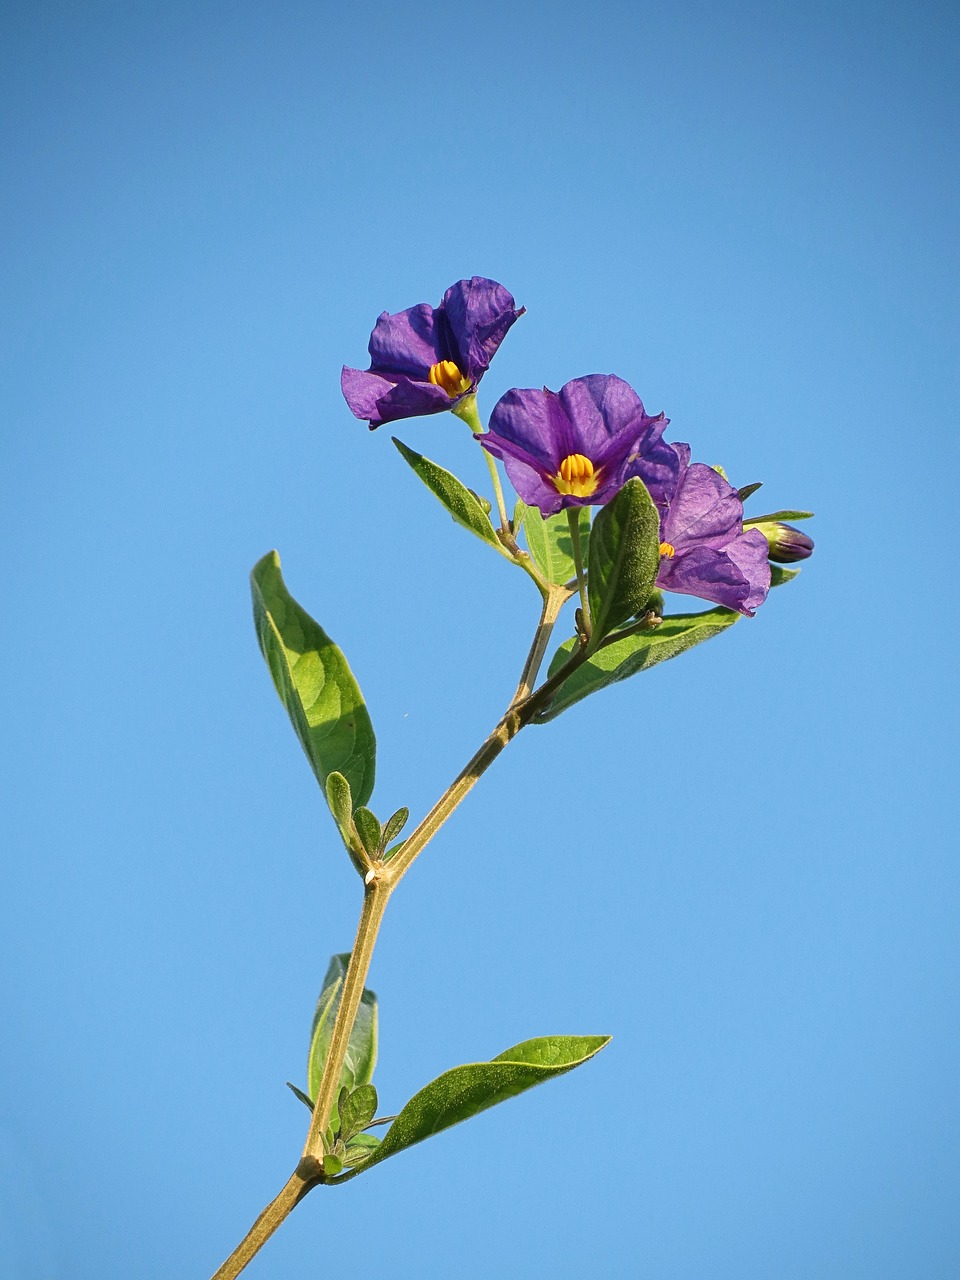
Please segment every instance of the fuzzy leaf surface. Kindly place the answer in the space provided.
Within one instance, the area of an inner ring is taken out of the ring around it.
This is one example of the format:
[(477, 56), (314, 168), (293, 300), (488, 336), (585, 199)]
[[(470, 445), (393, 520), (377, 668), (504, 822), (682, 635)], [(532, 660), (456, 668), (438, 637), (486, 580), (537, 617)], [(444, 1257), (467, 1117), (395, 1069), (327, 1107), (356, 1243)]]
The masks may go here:
[(633, 478), (626, 483), (609, 503), (600, 510), (593, 524), (588, 554), (588, 591), (594, 631), (591, 643), (596, 644), (616, 627), (645, 609), (651, 596), (659, 567), (659, 512), (640, 478)]
[[(741, 615), (736, 611), (718, 607), (701, 613), (666, 617), (658, 628), (633, 634), (600, 648), (562, 684), (548, 707), (534, 717), (533, 723), (544, 724), (580, 700), (614, 683), (676, 656), (729, 628)], [(549, 674), (553, 675), (569, 659), (579, 641), (572, 637), (558, 649), (550, 663)]]
[(450, 472), (410, 448), (394, 436), (393, 443), (415, 473), (439, 500), (456, 522), (502, 553), (506, 554), (497, 537), (490, 519), (477, 496)]
[[(332, 956), (325, 978), (314, 1016), (307, 1068), (307, 1088), (309, 1096), (315, 1100), (318, 1093), (324, 1065), (327, 1056), (350, 954), (345, 953)], [(339, 1085), (353, 1091), (359, 1086), (370, 1084), (377, 1057), (378, 1035), (378, 1007), (376, 994), (365, 988), (350, 1038)], [(331, 1120), (335, 1128), (339, 1117), (335, 1113)]]
[(506, 1051), (490, 1061), (460, 1066), (444, 1073), (416, 1094), (403, 1108), (376, 1149), (364, 1163), (335, 1181), (341, 1183), (424, 1139), (586, 1062), (610, 1041), (608, 1036), (552, 1036), (528, 1040)]

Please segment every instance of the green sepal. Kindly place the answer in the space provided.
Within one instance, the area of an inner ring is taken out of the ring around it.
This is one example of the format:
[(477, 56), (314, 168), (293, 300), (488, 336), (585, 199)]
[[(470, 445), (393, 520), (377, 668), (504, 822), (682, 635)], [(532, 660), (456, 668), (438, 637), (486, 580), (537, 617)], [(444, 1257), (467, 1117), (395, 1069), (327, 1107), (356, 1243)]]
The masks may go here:
[(381, 829), (379, 821), (373, 813), (367, 807), (361, 806), (354, 811), (353, 818), (364, 847), (371, 857), (375, 857), (379, 854), (381, 837)]
[[(547, 581), (562, 586), (575, 577), (576, 573), (568, 515), (565, 510), (544, 519), (538, 508), (528, 506), (519, 499), (514, 512), (513, 527), (515, 534), (522, 528), (528, 549), (534, 561)], [(590, 509), (586, 505), (578, 508), (582, 555), (587, 555), (590, 532)]]
[[(673, 658), (733, 625), (741, 615), (735, 611), (719, 607), (701, 613), (666, 617), (656, 629), (642, 631), (612, 641), (598, 650), (564, 681), (550, 704), (534, 718), (533, 723), (545, 724), (588, 695), (666, 660)], [(558, 649), (551, 662), (548, 675), (552, 676), (568, 661), (579, 643), (578, 638), (571, 638)]]
[[(324, 981), (313, 1020), (307, 1066), (307, 1092), (310, 1097), (317, 1098), (350, 954), (344, 953), (332, 956)], [(377, 1057), (378, 1033), (378, 1007), (376, 995), (365, 987), (351, 1034), (338, 1086), (352, 1090), (371, 1081)], [(331, 1120), (335, 1128), (339, 1120), (336, 1110)]]
[(612, 500), (600, 510), (593, 524), (589, 548), (587, 585), (593, 629), (590, 644), (593, 648), (617, 626), (647, 609), (660, 564), (659, 513), (642, 480), (636, 477), (627, 481)]
[(348, 1092), (346, 1097), (341, 1099), (339, 1103), (340, 1123), (339, 1136), (344, 1142), (348, 1142), (357, 1134), (367, 1127), (375, 1117), (378, 1104), (377, 1092), (374, 1086), (368, 1083)]
[(384, 823), (381, 835), (381, 846), (385, 848), (396, 839), (405, 826), (409, 818), (409, 808), (401, 807)]
[(506, 552), (498, 539), (491, 521), (479, 498), (451, 473), (410, 448), (397, 438), (392, 436), (394, 444), (415, 473), (440, 501), (455, 521), (506, 556)]
[(416, 1094), (403, 1108), (376, 1149), (358, 1168), (350, 1170), (335, 1181), (338, 1185), (424, 1139), (586, 1062), (609, 1042), (609, 1036), (574, 1037), (556, 1036), (528, 1040), (502, 1053), (491, 1061), (460, 1066), (444, 1073)]
[(738, 489), (738, 496), (742, 504), (751, 496), (761, 488), (763, 482), (754, 482)]
[(357, 683), (342, 652), (288, 592), (282, 577), (279, 555), (272, 550), (255, 565), (251, 577), (255, 623), (260, 647), (271, 673), (276, 688), (324, 794), (328, 774), (339, 771), (350, 784), (354, 803), (364, 804), (371, 795), (374, 783), (376, 743), (372, 725)]
[(784, 584), (795, 578), (801, 571), (795, 568), (790, 568), (771, 562), (770, 566), (771, 574), (771, 588)]
[(754, 517), (752, 516), (743, 520), (743, 529), (762, 523), (774, 521), (784, 521), (814, 518), (814, 512), (786, 509)]

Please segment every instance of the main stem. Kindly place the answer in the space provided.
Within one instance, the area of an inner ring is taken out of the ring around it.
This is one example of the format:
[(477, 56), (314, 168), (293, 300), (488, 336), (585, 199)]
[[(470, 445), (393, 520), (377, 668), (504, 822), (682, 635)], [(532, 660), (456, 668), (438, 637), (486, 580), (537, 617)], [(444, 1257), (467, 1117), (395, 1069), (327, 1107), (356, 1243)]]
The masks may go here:
[(558, 687), (584, 659), (583, 650), (576, 652), (566, 665), (532, 694), (522, 692), (534, 681), (559, 611), (571, 593), (564, 587), (551, 587), (545, 595), (541, 617), (517, 692), (497, 726), (389, 862), (376, 862), (365, 882), (363, 905), (309, 1130), (299, 1165), (276, 1198), (263, 1210), (244, 1239), (213, 1275), (212, 1280), (234, 1280), (311, 1188), (321, 1182), (324, 1137), (338, 1092), (343, 1064), (361, 1000), (383, 914), (391, 894), (410, 866), (484, 773), (517, 733), (546, 705)]

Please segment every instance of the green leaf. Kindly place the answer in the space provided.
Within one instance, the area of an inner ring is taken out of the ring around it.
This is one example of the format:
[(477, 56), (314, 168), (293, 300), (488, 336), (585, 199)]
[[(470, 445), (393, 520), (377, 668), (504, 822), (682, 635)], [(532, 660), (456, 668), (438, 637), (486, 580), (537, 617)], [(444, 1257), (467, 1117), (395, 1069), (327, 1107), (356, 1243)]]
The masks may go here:
[(451, 473), (410, 448), (394, 436), (393, 442), (403, 457), (422, 481), (441, 502), (456, 522), (505, 555), (507, 554), (497, 537), (490, 519), (477, 496)]
[(796, 577), (800, 573), (800, 569), (793, 569), (774, 563), (770, 563), (771, 577), (771, 587), (782, 585)]
[(302, 1103), (312, 1112), (314, 1107), (314, 1104), (307, 1094), (287, 1080), (286, 1085)]
[(490, 1061), (461, 1066), (446, 1072), (416, 1094), (403, 1108), (377, 1148), (359, 1168), (349, 1171), (336, 1181), (341, 1183), (424, 1139), (586, 1062), (610, 1041), (608, 1036), (577, 1037), (557, 1036), (529, 1040), (506, 1051)]
[[(345, 953), (332, 956), (325, 978), (314, 1016), (307, 1068), (307, 1089), (310, 1096), (316, 1099), (328, 1051), (350, 954)], [(370, 1082), (376, 1061), (378, 1036), (378, 1010), (376, 994), (365, 988), (351, 1034), (339, 1084), (351, 1090)], [(333, 1124), (337, 1124), (337, 1115), (333, 1116)]]
[(350, 785), (354, 803), (364, 804), (372, 794), (375, 769), (375, 736), (359, 687), (341, 651), (288, 592), (282, 577), (279, 556), (273, 550), (255, 565), (251, 577), (255, 621), (259, 643), (279, 694), (310, 763), (326, 795), (325, 781), (331, 772), (340, 772)]
[[(534, 718), (534, 723), (544, 724), (585, 697), (612, 684), (678, 655), (727, 629), (741, 616), (738, 612), (722, 608), (717, 608), (700, 613), (666, 617), (657, 629), (638, 632), (607, 644), (599, 649), (562, 684), (550, 705)], [(551, 661), (549, 675), (555, 674), (571, 656), (579, 641), (573, 637), (560, 647)]]
[(813, 518), (815, 513), (805, 511), (787, 509), (743, 520), (744, 529), (763, 522), (795, 520)]
[(361, 806), (354, 811), (353, 818), (365, 849), (373, 858), (379, 853), (381, 834), (380, 822), (368, 808)]
[(328, 1177), (333, 1177), (341, 1173), (344, 1167), (344, 1162), (335, 1155), (331, 1154), (325, 1154), (322, 1159), (322, 1163), (324, 1175)]
[(738, 489), (738, 496), (742, 504), (748, 498), (762, 487), (762, 482), (755, 482)]
[(643, 482), (638, 478), (632, 478), (624, 485), (610, 503), (602, 508), (594, 521), (588, 556), (588, 590), (593, 629), (591, 645), (595, 645), (617, 626), (646, 609), (659, 567), (659, 513)]
[(347, 1142), (371, 1123), (375, 1116), (378, 1104), (377, 1092), (373, 1084), (364, 1084), (351, 1091), (339, 1105), (340, 1117), (340, 1138)]
[(344, 1163), (348, 1168), (354, 1168), (367, 1161), (380, 1144), (380, 1139), (373, 1134), (359, 1133), (346, 1144), (346, 1151)]
[[(562, 585), (576, 576), (576, 568), (573, 558), (572, 540), (567, 512), (563, 511), (545, 519), (536, 507), (528, 507), (520, 499), (515, 510), (513, 524), (516, 532), (522, 526), (528, 549), (538, 567), (548, 582)], [(586, 558), (590, 531), (590, 510), (588, 506), (578, 507), (582, 551)]]
[(401, 806), (384, 824), (381, 837), (381, 843), (385, 848), (399, 835), (409, 819), (409, 809)]

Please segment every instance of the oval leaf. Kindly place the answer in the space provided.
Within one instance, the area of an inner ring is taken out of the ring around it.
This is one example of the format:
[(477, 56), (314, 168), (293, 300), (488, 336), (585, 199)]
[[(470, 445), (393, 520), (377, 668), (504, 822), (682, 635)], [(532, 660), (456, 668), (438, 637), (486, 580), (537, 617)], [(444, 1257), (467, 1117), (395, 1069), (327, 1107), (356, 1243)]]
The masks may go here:
[[(601, 647), (564, 682), (547, 708), (534, 717), (533, 723), (544, 724), (588, 695), (666, 660), (673, 658), (733, 625), (741, 615), (735, 611), (722, 608), (715, 608), (701, 613), (666, 617), (657, 629), (636, 633)], [(549, 674), (554, 675), (571, 656), (579, 641), (574, 637), (559, 648), (551, 662)]]
[(340, 1138), (346, 1143), (369, 1125), (375, 1116), (378, 1104), (377, 1090), (370, 1083), (361, 1085), (349, 1093), (339, 1106), (340, 1116)]
[(353, 817), (356, 827), (367, 853), (372, 857), (377, 856), (380, 847), (381, 835), (381, 827), (378, 819), (368, 808), (361, 806), (355, 810)]
[(609, 1036), (554, 1036), (529, 1040), (506, 1051), (489, 1062), (464, 1065), (446, 1072), (416, 1094), (403, 1108), (377, 1148), (361, 1166), (336, 1179), (337, 1185), (428, 1137), (586, 1062), (609, 1042)]
[(383, 827), (381, 838), (381, 845), (387, 846), (396, 839), (405, 826), (409, 818), (409, 808), (401, 807), (386, 821)]
[(588, 554), (588, 590), (593, 629), (591, 645), (595, 645), (617, 626), (645, 610), (651, 596), (659, 566), (659, 512), (640, 478), (632, 478), (598, 514), (593, 525)]
[(416, 474), (441, 502), (456, 522), (499, 551), (503, 555), (508, 555), (496, 535), (493, 526), (478, 497), (452, 474), (407, 446), (394, 436), (393, 443)]
[[(533, 559), (548, 582), (559, 585), (565, 584), (576, 576), (576, 566), (573, 559), (572, 540), (567, 512), (563, 511), (545, 519), (536, 507), (529, 507), (519, 500), (514, 515), (514, 527), (516, 531), (522, 525), (527, 546)], [(590, 509), (586, 506), (578, 508), (582, 554), (587, 555), (590, 531)]]
[[(307, 1088), (310, 1097), (315, 1099), (318, 1093), (324, 1065), (328, 1051), (350, 953), (335, 955), (331, 958), (314, 1016), (307, 1068)], [(339, 1084), (351, 1091), (370, 1082), (377, 1058), (378, 1032), (378, 1008), (376, 994), (365, 988), (350, 1038)], [(335, 1128), (338, 1118), (335, 1113), (331, 1120)]]
[(259, 643), (277, 690), (322, 789), (332, 771), (340, 772), (350, 784), (354, 804), (365, 804), (373, 790), (375, 767), (375, 739), (372, 726), (358, 685), (341, 651), (288, 592), (282, 577), (279, 556), (274, 550), (259, 561), (251, 573), (254, 614)]

